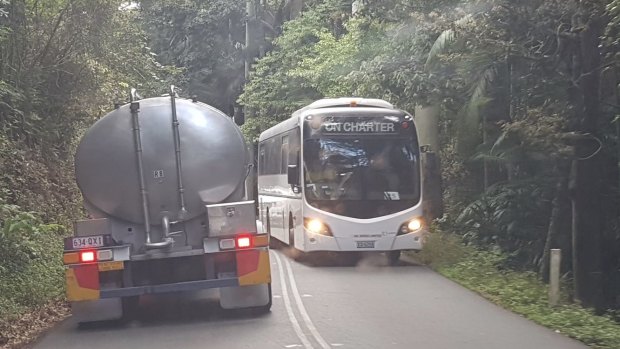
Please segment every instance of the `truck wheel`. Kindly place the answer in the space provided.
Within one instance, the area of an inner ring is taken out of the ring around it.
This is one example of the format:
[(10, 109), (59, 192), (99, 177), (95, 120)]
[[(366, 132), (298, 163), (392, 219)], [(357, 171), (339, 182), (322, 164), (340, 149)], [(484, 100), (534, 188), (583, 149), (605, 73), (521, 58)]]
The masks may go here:
[(386, 252), (387, 259), (390, 266), (394, 266), (398, 264), (401, 255), (401, 251), (399, 250), (394, 250), (396, 251), (392, 251)]
[(131, 320), (135, 319), (137, 315), (138, 311), (139, 303), (139, 296), (132, 296), (128, 297), (122, 297), (122, 311), (123, 315), (122, 318), (124, 321)]

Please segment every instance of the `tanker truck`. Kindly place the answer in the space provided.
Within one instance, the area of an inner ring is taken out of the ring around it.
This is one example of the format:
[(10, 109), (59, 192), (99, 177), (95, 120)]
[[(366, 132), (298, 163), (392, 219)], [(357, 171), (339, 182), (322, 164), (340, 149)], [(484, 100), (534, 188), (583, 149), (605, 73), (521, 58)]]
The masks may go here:
[(247, 199), (245, 182), (251, 169), (251, 159), (242, 134), (236, 124), (222, 112), (206, 104), (177, 97), (173, 87), (169, 95), (139, 100), (133, 89), (129, 104), (120, 106), (96, 122), (81, 139), (75, 155), (75, 175), (89, 218), (74, 222), (74, 236), (65, 239), (63, 259), (66, 269), (66, 288), (73, 315), (81, 323), (118, 319), (134, 307), (141, 295), (212, 289), (219, 290), (219, 305), (225, 309), (249, 308), (261, 312), (268, 312), (271, 306), (271, 282), (268, 239), (257, 222), (254, 202)]

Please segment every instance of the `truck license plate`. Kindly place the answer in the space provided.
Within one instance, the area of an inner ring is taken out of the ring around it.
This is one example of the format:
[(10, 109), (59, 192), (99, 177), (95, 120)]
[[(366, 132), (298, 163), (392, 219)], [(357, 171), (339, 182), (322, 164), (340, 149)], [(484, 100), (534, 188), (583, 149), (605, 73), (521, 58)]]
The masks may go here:
[(72, 238), (72, 243), (73, 249), (77, 249), (93, 247), (103, 247), (104, 245), (104, 241), (103, 236), (98, 236), (76, 237)]
[(376, 241), (356, 241), (357, 247), (358, 248), (374, 248), (375, 242)]

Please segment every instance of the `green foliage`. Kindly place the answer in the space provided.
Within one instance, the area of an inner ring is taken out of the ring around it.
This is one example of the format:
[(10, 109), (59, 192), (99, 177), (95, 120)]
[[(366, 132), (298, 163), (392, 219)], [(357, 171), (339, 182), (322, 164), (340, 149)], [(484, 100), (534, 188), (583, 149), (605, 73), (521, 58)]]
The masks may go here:
[(474, 201), (466, 207), (456, 219), (455, 224), (466, 241), (484, 245), (498, 246), (502, 251), (509, 253), (511, 257), (509, 261), (512, 266), (534, 266), (542, 254), (546, 236), (553, 192), (551, 184), (546, 178), (534, 178), (526, 181), (495, 185), (489, 188), (479, 199)]
[(423, 249), (413, 257), (423, 264), (428, 265), (435, 269), (448, 266), (451, 266), (461, 261), (468, 252), (469, 247), (462, 244), (461, 238), (456, 235), (442, 232), (435, 227), (431, 227), (431, 234), (425, 238)]
[(280, 121), (270, 118), (265, 117), (261, 118), (250, 118), (242, 125), (241, 129), (247, 142), (254, 143), (258, 142), (258, 138), (262, 132), (277, 124)]
[(346, 33), (339, 37), (325, 29), (317, 33), (318, 41), (305, 55), (298, 66), (291, 70), (291, 76), (306, 80), (312, 86), (324, 97), (334, 97), (358, 95), (358, 86), (354, 72), (358, 72), (364, 62), (373, 58), (381, 52), (382, 48), (379, 43), (386, 39), (385, 34), (380, 25), (375, 25), (364, 19), (352, 19), (345, 24)]
[(244, 29), (245, 1), (237, 0), (198, 1), (194, 0), (171, 1), (165, 0), (140, 1), (140, 19), (147, 31), (153, 51), (160, 63), (184, 69), (177, 83), (186, 95), (195, 95), (201, 100), (231, 115), (235, 101), (244, 79), (244, 68), (242, 44), (245, 40)]
[(145, 32), (139, 22), (139, 12), (135, 10), (119, 10), (120, 0), (10, 1), (0, 0), (0, 322), (17, 317), (28, 309), (62, 297), (63, 289), (62, 238), (69, 223), (82, 216), (81, 199), (74, 180), (73, 156), (77, 140), (86, 128), (112, 108), (115, 103), (127, 100), (129, 87), (137, 87), (144, 96), (163, 92), (178, 71), (157, 62), (147, 44)]
[(62, 238), (67, 233), (62, 226), (53, 224), (43, 224), (38, 216), (30, 212), (22, 211), (19, 207), (12, 205), (0, 204), (0, 322), (8, 321), (26, 308), (39, 306), (62, 296), (63, 290)]
[(607, 25), (605, 36), (605, 41), (609, 48), (610, 53), (615, 53), (615, 55), (612, 54), (610, 58), (615, 59), (620, 65), (620, 0), (613, 0), (609, 2), (606, 8), (606, 13), (609, 18), (609, 22)]
[(0, 177), (0, 202), (16, 204), (26, 209), (41, 212), (44, 220), (67, 223), (80, 213), (80, 197), (74, 184), (73, 167), (73, 154), (76, 141), (83, 130), (112, 108), (114, 102), (126, 101), (130, 86), (139, 88), (144, 95), (161, 92), (176, 72), (156, 62), (147, 46), (144, 32), (137, 21), (138, 11), (119, 11), (120, 1), (109, 0), (85, 1), (60, 0), (53, 2), (15, 2), (9, 14), (11, 21), (5, 21), (0, 15), (0, 27), (6, 28), (0, 40)]
[(279, 121), (288, 118), (293, 111), (321, 97), (316, 88), (301, 74), (292, 74), (294, 70), (299, 68), (303, 60), (312, 51), (312, 47), (320, 40), (320, 35), (326, 34), (325, 30), (330, 22), (330, 13), (320, 8), (306, 11), (303, 16), (284, 25), (282, 35), (274, 41), (274, 49), (257, 62), (251, 75), (251, 79), (245, 86), (244, 91), (239, 98), (239, 102), (251, 111), (253, 115)]

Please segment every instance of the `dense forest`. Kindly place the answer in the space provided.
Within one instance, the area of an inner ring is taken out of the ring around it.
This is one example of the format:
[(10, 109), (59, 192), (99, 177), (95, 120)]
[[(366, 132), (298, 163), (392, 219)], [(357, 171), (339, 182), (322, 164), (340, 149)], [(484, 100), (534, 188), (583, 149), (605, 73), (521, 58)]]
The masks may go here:
[(620, 222), (618, 158), (620, 154), (619, 37), (620, 3), (616, 1), (394, 1), (326, 1), (314, 4), (298, 19), (286, 23), (272, 50), (258, 61), (240, 99), (253, 113), (245, 125), (246, 132), (253, 137), (268, 125), (288, 117), (293, 110), (317, 98), (348, 95), (383, 98), (402, 108), (413, 111), (420, 106), (437, 110), (446, 214), (440, 223), (442, 228), (461, 235), (466, 242), (500, 250), (506, 254), (505, 267), (539, 271), (542, 278), (547, 278), (549, 248), (561, 248), (564, 252), (564, 270), (568, 279), (574, 280), (574, 298), (599, 309), (617, 306), (617, 297), (620, 293)]
[(575, 300), (602, 311), (619, 307), (620, 295), (620, 0), (385, 0), (381, 1), (311, 0), (176, 0), (147, 0), (136, 2), (113, 0), (0, 0), (0, 314), (18, 314), (32, 304), (41, 304), (62, 294), (61, 237), (83, 213), (73, 174), (73, 150), (84, 130), (118, 103), (127, 102), (128, 89), (135, 86), (144, 97), (162, 94), (171, 83), (179, 86), (182, 96), (194, 96), (232, 115), (245, 116), (244, 133), (253, 142), (261, 131), (290, 116), (292, 111), (321, 97), (358, 96), (384, 99), (407, 111), (424, 110), (438, 122), (445, 214), (437, 223), (437, 228), (458, 236), (467, 244), (503, 253), (499, 268), (534, 271), (546, 280), (550, 247), (563, 249), (563, 272)]

